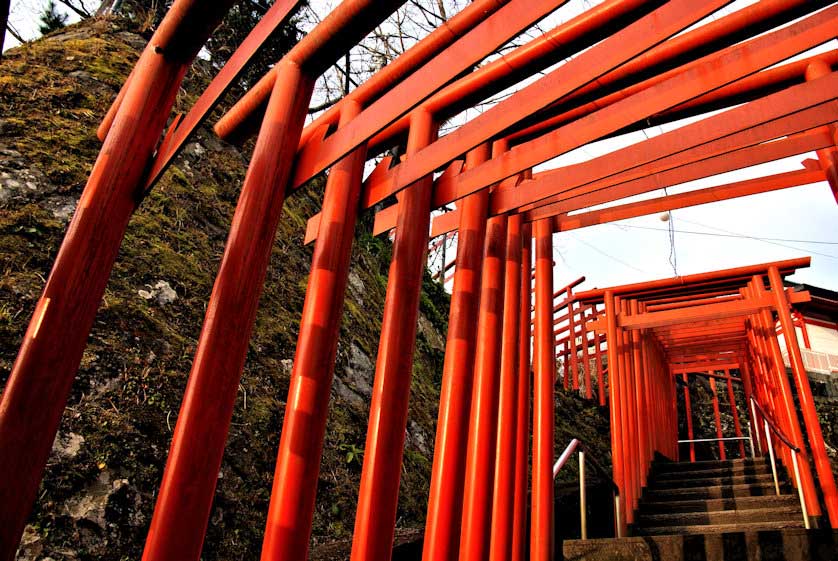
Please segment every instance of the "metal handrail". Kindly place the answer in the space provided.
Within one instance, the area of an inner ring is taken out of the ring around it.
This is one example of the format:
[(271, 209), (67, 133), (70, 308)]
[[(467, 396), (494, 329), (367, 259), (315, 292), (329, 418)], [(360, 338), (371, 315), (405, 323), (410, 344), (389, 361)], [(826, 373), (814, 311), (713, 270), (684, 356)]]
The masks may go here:
[(784, 444), (791, 450), (794, 475), (803, 517), (805, 529), (810, 529), (810, 524), (800, 475), (798, 455), (802, 453), (801, 449), (794, 445), (753, 397), (751, 397), (752, 406), (762, 415), (767, 446), (771, 463), (776, 495), (780, 494), (775, 455), (771, 435), (772, 430), (778, 436), (780, 441)]
[(755, 456), (754, 445), (752, 435), (749, 434), (749, 436), (731, 437), (704, 438), (698, 439), (689, 439), (677, 440), (678, 444), (689, 443), (720, 442), (718, 441), (748, 441), (751, 451), (752, 458)]
[[(560, 471), (575, 451), (578, 449), (579, 461), (580, 509), (581, 539), (587, 540), (587, 505), (585, 480), (586, 452), (585, 447), (579, 439), (573, 438), (553, 466), (553, 475), (554, 481)], [(622, 537), (622, 524), (620, 512), (620, 490), (607, 471), (591, 457), (587, 459), (594, 467), (611, 485), (614, 498), (616, 537)]]
[(784, 434), (771, 417), (752, 396), (751, 400), (757, 410), (769, 426), (777, 435), (783, 443), (795, 452), (800, 453), (801, 449), (794, 445), (788, 437)]
[(720, 437), (712, 438), (690, 439), (686, 439), (678, 440), (679, 443), (690, 443), (709, 442), (724, 441), (728, 441), (749, 440), (749, 437), (743, 436), (741, 437)]

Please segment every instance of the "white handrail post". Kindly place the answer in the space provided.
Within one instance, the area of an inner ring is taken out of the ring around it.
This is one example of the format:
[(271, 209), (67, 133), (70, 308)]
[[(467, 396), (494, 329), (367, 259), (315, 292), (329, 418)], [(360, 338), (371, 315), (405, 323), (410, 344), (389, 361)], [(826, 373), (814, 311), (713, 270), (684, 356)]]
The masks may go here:
[[(756, 422), (757, 417), (756, 413), (756, 409), (755, 402), (753, 397), (751, 397), (750, 405), (752, 413), (752, 419)], [(764, 454), (762, 452), (760, 442), (758, 437), (756, 440), (756, 445), (760, 455)]]
[(792, 450), (792, 458), (795, 475), (795, 481), (798, 492), (805, 528), (810, 530), (810, 524), (806, 504), (801, 483), (798, 460), (798, 452)]
[(764, 425), (766, 437), (766, 443), (768, 448), (772, 470), (773, 477), (776, 494), (780, 496), (780, 494), (774, 450), (768, 422), (764, 420)]
[(581, 535), (581, 539), (586, 540), (587, 538), (587, 527), (586, 504), (586, 492), (585, 469), (585, 453), (583, 448), (579, 448), (579, 470), (580, 492), (580, 513)]
[(753, 435), (753, 425), (749, 420), (748, 427), (748, 438), (751, 454), (752, 459), (756, 459), (756, 454)]
[(620, 496), (618, 492), (615, 492), (614, 496), (615, 508), (615, 514), (616, 538), (622, 538), (622, 520), (621, 513)]

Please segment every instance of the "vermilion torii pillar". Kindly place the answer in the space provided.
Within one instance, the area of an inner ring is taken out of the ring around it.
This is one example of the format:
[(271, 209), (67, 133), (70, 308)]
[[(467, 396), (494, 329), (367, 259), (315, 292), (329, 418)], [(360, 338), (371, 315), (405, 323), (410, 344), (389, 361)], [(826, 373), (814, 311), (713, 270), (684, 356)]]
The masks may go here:
[(507, 216), (498, 216), (488, 220), (486, 227), (474, 371), (474, 380), (471, 403), (462, 520), (462, 532), (460, 544), (460, 560), (479, 561), (488, 557), (491, 535), (493, 482), (495, 478), (495, 465), (497, 449), (498, 399), (503, 319), (505, 275), (505, 259), (507, 236)]
[(750, 355), (750, 351), (746, 345), (746, 349), (740, 363), (740, 373), (742, 380), (744, 396), (750, 424), (749, 430), (753, 443), (752, 454), (757, 455), (762, 455), (763, 445), (760, 437), (761, 431), (756, 431), (759, 422), (759, 418), (755, 408), (751, 402), (752, 397), (754, 394), (750, 362), (752, 359)]
[[(597, 377), (598, 397), (600, 407), (605, 407), (607, 401), (605, 387), (605, 369), (602, 360), (602, 342), (601, 333), (599, 330), (595, 330), (594, 334), (595, 350), (595, 370)], [(596, 308), (593, 306), (594, 316), (592, 317), (596, 317)]]
[(554, 429), (554, 400), (555, 356), (552, 314), (553, 259), (552, 254), (552, 227), (549, 220), (541, 220), (533, 224), (535, 243), (535, 303), (533, 383), (534, 390), (533, 405), (532, 500), (531, 512), (530, 561), (551, 561), (553, 553), (553, 481), (552, 468), (554, 457), (553, 435)]
[[(626, 452), (626, 470), (629, 486), (626, 493), (626, 499), (628, 510), (626, 523), (634, 523), (634, 511), (638, 503), (639, 481), (637, 434), (637, 416), (634, 387), (635, 382), (634, 375), (631, 336), (625, 329), (620, 329), (622, 357), (621, 364), (621, 393), (623, 401), (621, 411), (625, 425), (623, 432)], [(628, 316), (630, 312), (629, 308), (630, 304), (626, 299), (620, 299), (618, 307), (622, 317)]]
[[(726, 379), (725, 381), (728, 399), (734, 424), (735, 436), (741, 438), (743, 434), (742, 432), (739, 415), (736, 403), (735, 395), (729, 370), (725, 369), (724, 371)], [(740, 440), (739, 442), (740, 458), (744, 458), (746, 457), (744, 441)]]
[(248, 345), (286, 192), (279, 187), (286, 184), (290, 171), (289, 162), (297, 147), (314, 81), (294, 61), (282, 61), (277, 72), (281, 78), (276, 81), (243, 186), (197, 348), (193, 365), (174, 432), (172, 443), (144, 552), (144, 560), (199, 558)]
[(529, 457), (530, 413), (531, 343), (531, 323), (530, 318), (532, 306), (532, 225), (525, 222), (522, 226), (522, 242), (519, 311), (519, 348), (517, 420), (516, 428), (515, 479), (513, 517), (513, 525), (511, 561), (525, 561), (527, 542), (527, 513)]
[(566, 288), (566, 294), (568, 317), (568, 325), (569, 332), (567, 346), (569, 350), (570, 362), (570, 366), (566, 365), (565, 371), (566, 375), (570, 374), (570, 383), (573, 390), (578, 392), (579, 388), (579, 360), (576, 342), (576, 326), (574, 304), (573, 296), (571, 287)]
[[(644, 365), (642, 360), (641, 339), (640, 330), (632, 330), (630, 335), (631, 339), (632, 367), (632, 377), (634, 385), (633, 392), (630, 397), (634, 405), (636, 424), (636, 440), (638, 468), (638, 488), (645, 487), (646, 480), (647, 452), (648, 445), (647, 440), (650, 436), (646, 423), (650, 417), (645, 408)], [(637, 300), (633, 299), (629, 305), (629, 310), (632, 315), (638, 314), (639, 306)]]
[[(488, 199), (488, 192), (484, 191), (470, 196), (461, 202), (457, 243), (456, 265), (450, 305), (449, 323), (444, 360), (434, 459), (431, 478), (423, 554), (424, 561), (456, 561), (459, 551), (459, 547), (464, 481), (478, 314)], [(468, 153), (465, 168), (471, 168), (487, 160), (490, 153), (489, 145), (482, 145)]]
[[(752, 321), (757, 327), (757, 339), (763, 346), (763, 353), (767, 361), (763, 383), (765, 384), (768, 402), (772, 403), (774, 419), (786, 432), (798, 448), (805, 451), (805, 444), (792, 394), (790, 383), (786, 374), (782, 355), (776, 335), (775, 323), (769, 310), (762, 310), (753, 316)], [(806, 499), (809, 514), (816, 517), (822, 513), (816, 493), (812, 473), (808, 462), (800, 462), (801, 483)], [(765, 290), (763, 276), (754, 275), (747, 290), (751, 297), (765, 296), (769, 293)], [(780, 447), (780, 454), (790, 462), (790, 453), (786, 447)]]
[(838, 493), (829, 458), (826, 452), (821, 428), (814, 402), (808, 377), (805, 368), (790, 313), (790, 306), (777, 266), (771, 266), (768, 273), (771, 289), (775, 297), (779, 321), (782, 328), (790, 363), (796, 386), (799, 401), (819, 481), (830, 522), (833, 528), (838, 527)]
[(515, 479), (517, 464), (516, 450), (517, 426), (520, 417), (517, 410), (520, 405), (520, 379), (528, 374), (528, 369), (519, 372), (520, 362), (518, 356), (520, 349), (519, 337), (521, 309), (521, 297), (522, 215), (513, 215), (508, 218), (505, 258), (505, 269), (503, 319), (499, 397), (492, 510), (490, 537), (490, 561), (509, 561), (512, 551), (515, 491)]
[[(365, 146), (357, 149), (332, 168), (328, 177), (324, 195), (320, 230), (314, 250), (291, 377), (262, 551), (262, 560), (291, 559), (304, 559), (308, 552), (315, 502), (316, 491), (343, 308), (362, 177), (366, 155)], [(359, 113), (361, 107), (352, 101), (343, 105), (341, 120), (347, 123)]]
[(726, 460), (726, 452), (725, 443), (722, 439), (723, 435), (721, 424), (719, 401), (715, 378), (711, 376), (709, 379), (710, 390), (712, 395), (712, 399), (716, 432), (716, 438), (718, 439), (719, 457), (720, 460)]
[[(352, 561), (374, 561), (388, 558), (392, 553), (400, 477), (402, 464), (419, 303), (429, 232), (432, 177), (428, 175), (402, 192), (387, 288), (361, 479), (351, 557)], [(436, 139), (438, 125), (427, 111), (418, 109), (413, 111), (406, 153), (408, 159)]]
[(582, 361), (584, 369), (585, 397), (590, 400), (593, 396), (593, 392), (591, 384), (591, 366), (589, 352), (588, 332), (585, 327), (587, 322), (587, 318), (586, 311), (584, 306), (580, 306), (580, 320), (581, 333)]
[(609, 407), (611, 436), (612, 466), (613, 479), (622, 498), (619, 508), (620, 526), (617, 533), (622, 535), (625, 529), (627, 508), (625, 501), (625, 491), (626, 487), (625, 478), (624, 448), (622, 414), (621, 409), (621, 388), (620, 379), (622, 372), (618, 365), (621, 351), (620, 347), (619, 332), (617, 325), (617, 304), (612, 291), (605, 291), (604, 302), (606, 321), (606, 332), (608, 371)]
[[(694, 436), (691, 405), (690, 401), (689, 380), (687, 373), (684, 373), (682, 377), (684, 385), (685, 416), (687, 428), (687, 436), (688, 440), (693, 440)], [(691, 463), (696, 461), (695, 447), (694, 442), (689, 442), (689, 454)]]

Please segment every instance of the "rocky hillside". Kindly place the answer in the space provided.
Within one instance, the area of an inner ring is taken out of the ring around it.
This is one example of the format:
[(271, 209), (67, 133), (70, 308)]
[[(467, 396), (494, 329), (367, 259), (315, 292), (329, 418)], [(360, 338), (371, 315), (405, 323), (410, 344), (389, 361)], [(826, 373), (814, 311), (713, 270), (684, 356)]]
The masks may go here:
[[(39, 499), (19, 559), (139, 559), (208, 298), (247, 163), (245, 154), (202, 131), (143, 204), (131, 222), (91, 336), (55, 445)], [(4, 54), (0, 70), (0, 389), (7, 377), (34, 306), (99, 146), (94, 130), (147, 40), (114, 21), (100, 21), (73, 27)], [(310, 249), (302, 245), (306, 220), (318, 210), (320, 197), (317, 187), (296, 195), (286, 204), (242, 381), (204, 549), (206, 560), (254, 558), (259, 550), (310, 260)], [(313, 539), (317, 545), (351, 536), (380, 321), (390, 257), (389, 242), (370, 236), (368, 224), (361, 226), (355, 243), (322, 470)], [(448, 308), (448, 296), (426, 277), (421, 309), (398, 523), (402, 534), (423, 525)], [(199, 90), (188, 81), (177, 104), (185, 108)]]

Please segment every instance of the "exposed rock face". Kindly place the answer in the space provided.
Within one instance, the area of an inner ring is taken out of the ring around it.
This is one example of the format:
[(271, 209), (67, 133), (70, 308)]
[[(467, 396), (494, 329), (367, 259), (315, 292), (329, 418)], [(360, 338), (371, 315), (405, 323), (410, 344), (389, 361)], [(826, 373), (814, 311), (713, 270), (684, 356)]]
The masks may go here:
[[(69, 221), (75, 209), (75, 198), (59, 193), (57, 188), (44, 174), (37, 166), (26, 160), (20, 152), (6, 147), (0, 142), (0, 207), (36, 202), (43, 208), (49, 210), (54, 218), (64, 225)], [(0, 132), (4, 128), (0, 124)]]
[(83, 436), (71, 432), (65, 435), (58, 434), (53, 444), (52, 452), (56, 457), (63, 458), (73, 458), (77, 456), (81, 449), (85, 441)]
[(148, 286), (147, 289), (142, 289), (138, 290), (138, 295), (145, 300), (154, 300), (157, 304), (162, 305), (169, 304), (177, 299), (177, 294), (167, 281), (159, 281), (152, 286)]
[(49, 183), (45, 176), (39, 170), (29, 167), (20, 152), (6, 148), (0, 148), (0, 203), (7, 203), (13, 200), (31, 200), (37, 195), (41, 196), (55, 191), (55, 187)]
[(371, 397), (372, 389), (372, 383), (375, 366), (370, 357), (369, 358), (357, 344), (350, 345), (350, 353), (349, 362), (344, 371), (344, 379), (354, 390), (367, 398)]

